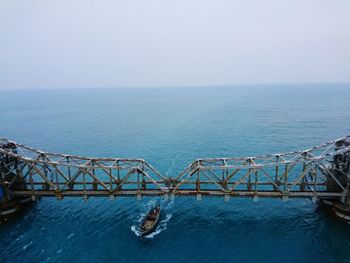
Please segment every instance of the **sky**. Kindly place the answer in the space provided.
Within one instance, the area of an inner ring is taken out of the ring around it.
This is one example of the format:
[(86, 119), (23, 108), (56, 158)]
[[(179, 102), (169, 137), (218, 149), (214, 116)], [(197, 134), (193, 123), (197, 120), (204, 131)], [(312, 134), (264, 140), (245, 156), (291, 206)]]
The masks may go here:
[(350, 82), (350, 0), (332, 0), (248, 0), (244, 1), (228, 0), (100, 0), (96, 1), (88, 0), (45, 0), (39, 1), (25, 0), (0, 0), (0, 89), (120, 87), (223, 85), (266, 83)]

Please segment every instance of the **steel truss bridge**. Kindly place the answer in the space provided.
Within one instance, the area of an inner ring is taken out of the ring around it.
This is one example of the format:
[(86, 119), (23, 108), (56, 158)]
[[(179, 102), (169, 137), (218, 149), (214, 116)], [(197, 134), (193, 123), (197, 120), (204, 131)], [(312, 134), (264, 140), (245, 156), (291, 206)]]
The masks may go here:
[(232, 197), (251, 197), (255, 199), (262, 197), (277, 197), (285, 200), (292, 197), (305, 198), (311, 198), (315, 201), (320, 198), (335, 198), (347, 202), (349, 195), (350, 135), (306, 150), (293, 152), (266, 155), (254, 157), (214, 158), (198, 159), (191, 163), (178, 175), (171, 177), (165, 176), (143, 159), (95, 158), (45, 152), (0, 137), (0, 184), (4, 186), (5, 192), (12, 197), (20, 197), (29, 196), (34, 199), (41, 196), (53, 196), (59, 199), (69, 196), (87, 198), (91, 196), (103, 196), (111, 198), (125, 196), (134, 196), (139, 199), (143, 196), (163, 196), (167, 198), (177, 196), (196, 196), (198, 200), (203, 196), (210, 196), (223, 197), (226, 201)]

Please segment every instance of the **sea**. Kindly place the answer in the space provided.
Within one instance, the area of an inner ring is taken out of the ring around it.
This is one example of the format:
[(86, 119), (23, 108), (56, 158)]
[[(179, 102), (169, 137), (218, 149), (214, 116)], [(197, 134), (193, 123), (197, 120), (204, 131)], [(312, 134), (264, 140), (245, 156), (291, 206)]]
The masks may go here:
[[(350, 134), (350, 83), (324, 83), (320, 84), (275, 84), (220, 86), (70, 89), (0, 90), (0, 136), (46, 151), (98, 157), (124, 157), (145, 159), (164, 175), (175, 176), (196, 158), (248, 156), (301, 150)], [(204, 198), (200, 201), (193, 197), (177, 197), (173, 200), (164, 200), (160, 198), (100, 198), (65, 198), (61, 201), (48, 197), (40, 200), (31, 208), (15, 220), (0, 226), (0, 263), (39, 262), (270, 262), (350, 262), (350, 226), (340, 222), (308, 199), (290, 199), (286, 202), (276, 199), (260, 199), (256, 202), (249, 198), (233, 198), (226, 202), (221, 198)], [(155, 232), (142, 239), (137, 230), (144, 215), (158, 201), (162, 208), (161, 220)]]

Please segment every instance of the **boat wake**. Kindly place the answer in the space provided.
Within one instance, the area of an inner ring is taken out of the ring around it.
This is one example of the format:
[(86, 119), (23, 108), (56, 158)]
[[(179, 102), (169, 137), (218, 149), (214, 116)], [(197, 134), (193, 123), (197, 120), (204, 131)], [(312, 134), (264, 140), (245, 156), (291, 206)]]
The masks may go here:
[[(144, 236), (144, 238), (152, 239), (163, 231), (167, 229), (167, 225), (173, 215), (169, 212), (173, 206), (174, 202), (174, 200), (168, 201), (170, 200), (166, 200), (161, 202), (161, 219), (158, 224), (155, 230), (149, 234)], [(135, 221), (135, 224), (131, 226), (131, 231), (135, 233), (135, 235), (140, 237), (141, 235), (140, 227), (141, 223), (144, 219), (150, 209), (156, 205), (156, 200), (150, 200), (145, 206), (143, 210), (144, 210), (138, 217)]]

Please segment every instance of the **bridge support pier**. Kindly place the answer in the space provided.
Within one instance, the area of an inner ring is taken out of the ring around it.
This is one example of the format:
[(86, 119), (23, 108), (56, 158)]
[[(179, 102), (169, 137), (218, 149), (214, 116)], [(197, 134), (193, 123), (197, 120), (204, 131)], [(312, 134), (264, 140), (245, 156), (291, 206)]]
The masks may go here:
[(319, 203), (321, 206), (327, 208), (335, 217), (348, 224), (350, 224), (350, 204), (349, 199), (345, 202), (344, 203), (338, 200), (335, 200), (321, 199)]
[[(338, 185), (334, 185), (334, 180), (327, 180), (327, 186), (328, 190), (336, 190), (344, 194), (341, 198), (333, 199), (321, 199), (319, 203), (323, 206), (329, 209), (334, 216), (339, 219), (349, 224), (350, 224), (350, 152), (348, 151), (342, 154), (338, 154), (333, 157), (332, 166), (330, 166), (327, 173), (330, 177), (331, 173), (338, 181), (342, 186), (342, 188)], [(336, 146), (339, 148), (342, 147), (346, 147), (350, 145), (349, 141), (339, 141)]]
[[(20, 166), (18, 160), (15, 158), (0, 154), (0, 224), (4, 223), (13, 218), (14, 218), (30, 204), (32, 204), (30, 197), (13, 197), (11, 193), (11, 189), (17, 190), (21, 190), (26, 189), (25, 181), (22, 176), (11, 171), (11, 167), (12, 168)], [(12, 152), (16, 152), (16, 147), (13, 143), (8, 143), (0, 146), (0, 148), (7, 149)], [(13, 170), (17, 169), (12, 169)]]
[[(346, 194), (341, 200), (332, 202), (328, 201), (328, 205), (330, 205), (331, 212), (339, 219), (347, 223), (348, 224), (350, 224), (350, 195), (349, 197), (350, 191), (350, 178), (348, 178), (348, 182), (346, 187), (345, 194)], [(325, 199), (323, 202), (327, 202)]]
[(1, 181), (0, 182), (0, 224), (7, 221), (9, 218), (11, 214), (15, 213), (18, 209), (16, 202), (10, 199), (7, 188), (3, 180)]
[(2, 224), (14, 218), (19, 215), (21, 211), (22, 211), (26, 208), (29, 203), (31, 204), (32, 202), (30, 198), (26, 197), (16, 198), (11, 196), (11, 191), (9, 190), (7, 185), (8, 185), (6, 181), (0, 180), (0, 224)]

